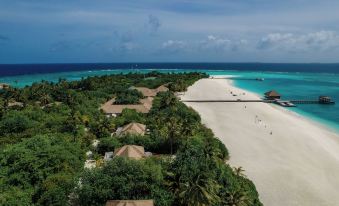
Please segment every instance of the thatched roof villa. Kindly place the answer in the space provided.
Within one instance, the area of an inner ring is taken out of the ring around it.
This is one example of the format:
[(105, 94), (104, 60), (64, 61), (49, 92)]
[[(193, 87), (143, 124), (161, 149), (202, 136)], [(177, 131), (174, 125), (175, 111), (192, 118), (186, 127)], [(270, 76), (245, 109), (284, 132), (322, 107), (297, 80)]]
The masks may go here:
[(102, 105), (101, 108), (106, 115), (115, 116), (121, 114), (124, 109), (133, 109), (141, 113), (148, 113), (150, 110), (152, 106), (153, 99), (146, 98), (140, 100), (141, 104), (137, 104), (133, 105), (133, 104), (120, 105), (114, 104), (115, 100), (114, 98), (113, 98)]
[(156, 89), (157, 92), (167, 92), (169, 90), (166, 86), (162, 85), (157, 88)]
[(155, 97), (159, 91), (160, 92), (168, 91), (168, 88), (163, 85), (162, 85), (155, 89), (151, 89), (144, 87), (132, 87), (129, 89), (135, 89), (141, 92), (145, 98), (144, 99), (140, 99), (140, 104), (131, 105), (133, 104), (118, 105), (114, 104), (115, 100), (114, 98), (108, 101), (101, 106), (101, 108), (104, 112), (106, 114), (111, 116), (115, 116), (121, 114), (124, 108), (125, 109), (133, 109), (141, 113), (148, 113), (152, 107), (153, 101), (153, 97)]
[(130, 134), (135, 135), (141, 135), (141, 136), (145, 135), (146, 129), (146, 125), (139, 123), (130, 123), (122, 127), (117, 129), (116, 134), (119, 135), (126, 135)]
[(155, 97), (157, 95), (157, 91), (153, 89), (150, 89), (146, 87), (132, 87), (129, 89), (134, 89), (138, 91), (143, 94), (144, 97)]
[(141, 113), (148, 113), (152, 107), (153, 101), (153, 97), (155, 97), (159, 92), (163, 92), (168, 91), (168, 88), (163, 85), (162, 85), (155, 89), (151, 89), (144, 87), (132, 87), (129, 89), (135, 89), (142, 93), (145, 98), (141, 99), (140, 100), (140, 104), (130, 104), (120, 105), (114, 104), (115, 100), (114, 98), (108, 101), (101, 106), (101, 108), (104, 112), (107, 115), (111, 116), (115, 116), (121, 114), (124, 109), (133, 109)]
[(168, 88), (166, 86), (162, 85), (157, 88), (155, 89), (150, 89), (146, 87), (132, 87), (129, 89), (133, 89), (137, 90), (142, 93), (144, 97), (154, 97), (160, 92), (164, 92), (168, 91)]
[(10, 85), (5, 83), (0, 83), (0, 89), (6, 89), (10, 87)]
[(118, 156), (123, 157), (125, 157), (138, 160), (141, 159), (146, 156), (145, 154), (144, 147), (135, 145), (125, 145), (125, 146), (118, 148), (114, 151), (114, 157)]
[(153, 200), (110, 200), (106, 202), (106, 206), (154, 206), (154, 204)]

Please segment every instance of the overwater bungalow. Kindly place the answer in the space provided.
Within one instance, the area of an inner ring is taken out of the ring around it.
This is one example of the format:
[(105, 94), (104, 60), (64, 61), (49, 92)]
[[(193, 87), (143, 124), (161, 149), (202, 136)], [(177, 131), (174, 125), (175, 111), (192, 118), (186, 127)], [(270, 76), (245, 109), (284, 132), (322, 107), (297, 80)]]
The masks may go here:
[(281, 95), (277, 92), (273, 90), (269, 91), (265, 93), (265, 98), (269, 100), (273, 100), (280, 99), (281, 97)]
[(331, 97), (327, 96), (319, 96), (319, 103), (322, 104), (332, 104), (335, 102), (333, 101), (332, 101)]

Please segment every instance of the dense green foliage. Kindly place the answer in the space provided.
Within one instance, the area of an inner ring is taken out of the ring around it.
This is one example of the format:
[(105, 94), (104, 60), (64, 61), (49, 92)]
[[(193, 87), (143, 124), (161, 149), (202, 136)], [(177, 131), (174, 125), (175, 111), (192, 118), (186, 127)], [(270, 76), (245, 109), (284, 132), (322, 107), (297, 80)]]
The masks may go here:
[[(145, 74), (134, 74), (91, 77), (79, 81), (69, 82), (61, 79), (58, 83), (42, 82), (21, 89), (11, 88), (0, 91), (0, 205), (104, 205), (108, 199), (154, 199), (157, 206), (230, 205), (234, 206), (241, 205), (257, 206), (261, 205), (254, 185), (238, 171), (234, 171), (226, 162), (229, 157), (226, 147), (216, 138), (210, 130), (201, 124), (200, 116), (192, 109), (186, 106), (175, 97), (173, 92), (185, 91), (187, 87), (206, 75), (198, 73), (176, 74), (163, 74), (156, 72)], [(115, 118), (108, 118), (98, 109), (102, 103), (113, 97), (120, 103), (136, 104), (142, 96), (138, 91), (129, 89), (132, 86), (144, 86), (150, 88), (155, 88), (165, 83), (171, 91), (159, 93), (153, 102), (153, 106), (149, 114), (138, 113), (134, 110), (125, 109), (121, 115)], [(105, 152), (112, 151), (126, 144), (144, 145), (145, 150), (154, 153), (154, 157), (138, 161), (121, 158), (117, 158), (94, 169), (83, 169), (86, 151), (93, 150), (95, 160), (100, 160)], [(112, 134), (117, 128), (132, 122), (145, 123), (149, 131), (145, 136), (129, 135), (119, 137)], [(91, 143), (95, 138), (101, 141), (95, 149)], [(10, 102), (22, 102), (23, 106), (10, 106)]]
[[(59, 205), (66, 204), (68, 199), (67, 197), (74, 186), (72, 175), (81, 170), (84, 159), (84, 155), (79, 144), (71, 143), (63, 137), (59, 136), (36, 136), (23, 141), (23, 142), (6, 147), (0, 154), (1, 173), (0, 174), (0, 192), (1, 190), (0, 201), (1, 205), (7, 205), (9, 202), (16, 201), (17, 195), (24, 199), (16, 205), (28, 205), (33, 203), (37, 203), (43, 205), (48, 205), (57, 201)], [(26, 193), (32, 196), (28, 198)]]
[(117, 93), (116, 95), (115, 102), (113, 103), (118, 104), (137, 104), (139, 103), (139, 99), (143, 97), (142, 93), (134, 89), (128, 89)]
[(76, 193), (78, 196), (77, 200), (79, 205), (89, 206), (96, 205), (104, 205), (108, 199), (118, 200), (121, 199), (148, 199), (157, 198), (158, 202), (158, 205), (171, 205), (172, 199), (172, 194), (163, 187), (164, 178), (161, 165), (151, 160), (143, 160), (139, 161), (135, 160), (128, 160), (124, 158), (116, 158), (111, 161), (105, 166), (98, 169), (85, 171), (82, 176), (82, 183), (80, 187), (76, 189)]

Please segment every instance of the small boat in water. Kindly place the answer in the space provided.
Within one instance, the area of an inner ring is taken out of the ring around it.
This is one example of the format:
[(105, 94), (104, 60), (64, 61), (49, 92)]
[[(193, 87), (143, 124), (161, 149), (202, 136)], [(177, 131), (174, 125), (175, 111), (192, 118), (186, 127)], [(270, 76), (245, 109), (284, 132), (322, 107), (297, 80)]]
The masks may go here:
[(284, 107), (296, 107), (296, 105), (288, 101), (283, 101), (279, 100), (275, 102), (277, 104)]

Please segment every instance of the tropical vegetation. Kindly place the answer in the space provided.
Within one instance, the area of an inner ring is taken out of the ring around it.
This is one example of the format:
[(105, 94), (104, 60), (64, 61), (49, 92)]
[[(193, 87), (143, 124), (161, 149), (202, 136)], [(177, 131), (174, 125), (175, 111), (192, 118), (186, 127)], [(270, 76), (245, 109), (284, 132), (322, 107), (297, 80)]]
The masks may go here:
[[(208, 75), (201, 73), (167, 73), (152, 72), (145, 74), (131, 73), (87, 78), (77, 81), (68, 81), (61, 79), (57, 82), (44, 81), (22, 88), (9, 88), (0, 91), (0, 205), (10, 206), (21, 205), (103, 205), (109, 199), (153, 199), (156, 206), (257, 206), (261, 205), (255, 185), (242, 174), (242, 168), (232, 168), (227, 162), (229, 155), (225, 145), (215, 137), (211, 130), (205, 127), (201, 122), (200, 116), (191, 108), (180, 102), (174, 93), (184, 91), (196, 81)], [(165, 83), (171, 91), (158, 93), (154, 100), (152, 109), (147, 115), (126, 108), (120, 116), (108, 118), (98, 107), (113, 97), (117, 100), (116, 104), (136, 104), (143, 95), (129, 88), (136, 86), (155, 88)], [(105, 153), (127, 144), (142, 145), (145, 149), (154, 155), (140, 160), (135, 160), (118, 157), (106, 163), (100, 161)], [(127, 135), (122, 138), (112, 133), (118, 128), (132, 122), (144, 123), (149, 130), (144, 136), (136, 135)], [(92, 151), (98, 166), (93, 169), (84, 169), (87, 150)], [(93, 140), (100, 140), (98, 147), (93, 147)]]

